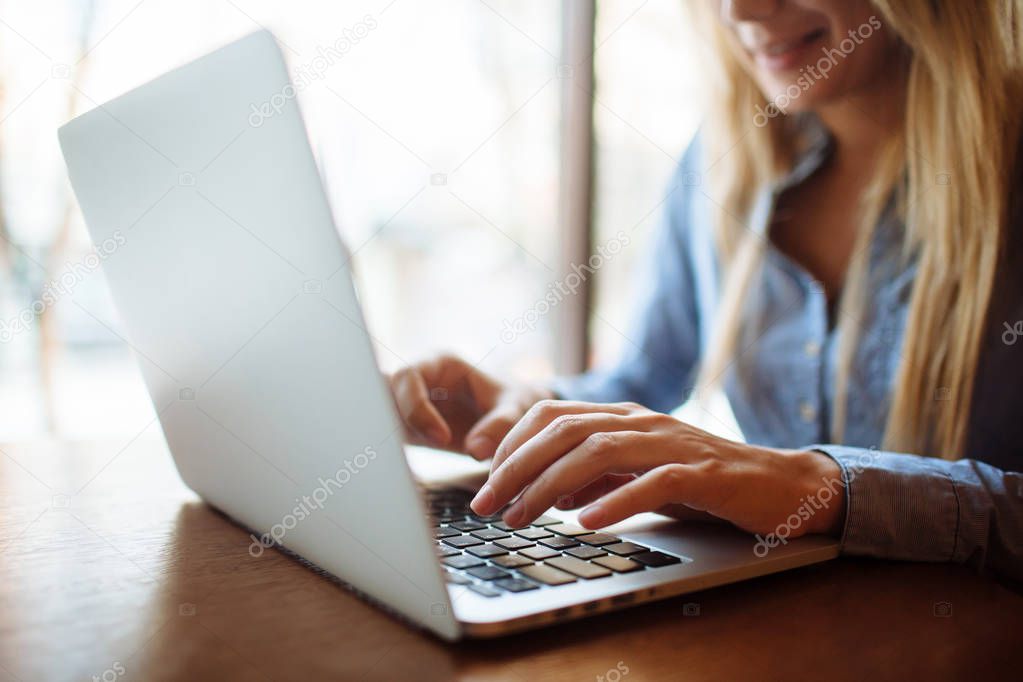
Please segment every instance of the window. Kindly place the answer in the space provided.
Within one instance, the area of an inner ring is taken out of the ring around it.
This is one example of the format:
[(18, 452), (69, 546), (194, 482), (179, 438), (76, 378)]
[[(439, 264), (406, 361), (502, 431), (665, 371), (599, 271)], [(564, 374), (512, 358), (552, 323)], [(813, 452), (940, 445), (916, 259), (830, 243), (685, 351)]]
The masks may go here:
[(629, 236), (629, 245), (603, 267), (595, 281), (595, 301), (590, 319), (592, 363), (612, 362), (629, 342), (632, 303), (637, 281), (646, 274), (638, 270), (643, 266), (650, 236), (660, 221), (671, 176), (698, 124), (698, 82), (694, 71), (695, 49), (686, 35), (682, 3), (677, 0), (650, 0), (646, 2), (599, 3), (596, 21), (595, 88), (594, 104), (595, 166), (593, 246), (613, 244), (619, 231)]
[(534, 377), (551, 372), (551, 319), (540, 317), (526, 333), (501, 336), (505, 321), (515, 321), (534, 308), (556, 271), (557, 238), (560, 6), (545, 0), (456, 0), (437, 5), (410, 1), (269, 3), (250, 0), (96, 1), (93, 16), (82, 12), (87, 3), (51, 0), (37, 3), (2, 2), (3, 97), (0, 149), (5, 227), (0, 309), (3, 321), (15, 320), (41, 298), (45, 283), (71, 271), (69, 286), (40, 316), (32, 313), (0, 343), (2, 438), (48, 432), (76, 436), (136, 434), (153, 416), (136, 368), (122, 340), (101, 272), (79, 268), (91, 246), (68, 187), (55, 129), (69, 117), (260, 26), (270, 27), (281, 41), (295, 81), (303, 80), (300, 101), (343, 237), (354, 254), (358, 285), (382, 364), (388, 369), (440, 349), (452, 350), (492, 371)]

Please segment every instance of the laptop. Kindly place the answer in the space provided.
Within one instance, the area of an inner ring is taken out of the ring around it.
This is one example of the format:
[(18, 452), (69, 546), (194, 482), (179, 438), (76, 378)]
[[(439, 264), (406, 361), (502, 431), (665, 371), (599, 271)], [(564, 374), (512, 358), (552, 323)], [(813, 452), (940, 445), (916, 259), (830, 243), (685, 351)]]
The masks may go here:
[(204, 500), (249, 530), (250, 554), (286, 550), (323, 569), (375, 604), (447, 640), (501, 635), (831, 559), (838, 554), (834, 540), (809, 536), (766, 548), (753, 537), (724, 525), (683, 524), (647, 514), (598, 533), (575, 526), (572, 515), (555, 509), (526, 528), (511, 528), (496, 517), (480, 517), (467, 507), (473, 489), (439, 482), (423, 485), (412, 475), (392, 397), (380, 372), (351, 277), (351, 260), (335, 227), (283, 56), (273, 36), (264, 30), (245, 37), (77, 117), (58, 131), (72, 184), (94, 243), (105, 252), (103, 265), (127, 342), (134, 351), (180, 478)]

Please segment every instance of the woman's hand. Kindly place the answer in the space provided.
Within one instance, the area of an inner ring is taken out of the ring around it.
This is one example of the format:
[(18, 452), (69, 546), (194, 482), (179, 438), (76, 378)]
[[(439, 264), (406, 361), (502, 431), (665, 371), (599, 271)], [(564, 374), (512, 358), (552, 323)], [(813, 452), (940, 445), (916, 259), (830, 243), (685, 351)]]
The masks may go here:
[(706, 513), (753, 533), (767, 534), (787, 525), (790, 538), (809, 533), (839, 533), (845, 509), (845, 491), (839, 466), (823, 453), (760, 448), (718, 438), (668, 416), (631, 403), (602, 404), (547, 400), (536, 403), (503, 439), (494, 457), (490, 478), (470, 505), (479, 514), (493, 514), (515, 499), (504, 515), (504, 521), (513, 526), (524, 526), (561, 499), (564, 507), (592, 503), (579, 515), (579, 522), (590, 529), (606, 526), (641, 512), (671, 509)]
[(443, 355), (436, 358), (403, 368), (388, 378), (398, 410), (404, 422), (407, 441), (412, 443), (447, 449), (469, 454), (480, 460), (493, 456), (497, 446), (511, 429), (536, 401), (553, 397), (551, 391), (523, 386), (509, 386), (501, 383), (457, 357)]

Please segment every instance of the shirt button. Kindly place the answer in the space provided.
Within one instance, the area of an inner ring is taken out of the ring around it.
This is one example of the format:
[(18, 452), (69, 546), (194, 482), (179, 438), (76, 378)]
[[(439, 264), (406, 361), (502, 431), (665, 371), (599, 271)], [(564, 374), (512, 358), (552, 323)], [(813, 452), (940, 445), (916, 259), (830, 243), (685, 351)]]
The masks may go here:
[(807, 356), (811, 358), (815, 358), (819, 355), (820, 351), (820, 344), (815, 341), (810, 340), (806, 342), (804, 346), (804, 351)]
[(808, 402), (802, 402), (799, 408), (801, 418), (806, 422), (813, 422), (816, 418), (817, 412), (813, 405)]

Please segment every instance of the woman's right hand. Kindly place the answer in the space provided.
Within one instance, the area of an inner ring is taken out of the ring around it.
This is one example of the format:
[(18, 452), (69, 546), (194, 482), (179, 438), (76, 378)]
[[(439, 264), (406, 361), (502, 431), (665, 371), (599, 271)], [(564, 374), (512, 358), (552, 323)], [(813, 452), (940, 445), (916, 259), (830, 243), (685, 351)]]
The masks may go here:
[(461, 359), (450, 355), (441, 356), (400, 369), (388, 378), (392, 393), (405, 427), (406, 438), (410, 443), (451, 450), (468, 454), (479, 460), (490, 458), (504, 437), (534, 403), (541, 400), (555, 397), (551, 391), (534, 387), (505, 385)]

